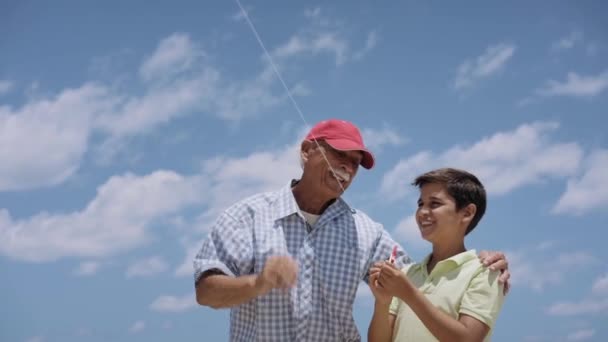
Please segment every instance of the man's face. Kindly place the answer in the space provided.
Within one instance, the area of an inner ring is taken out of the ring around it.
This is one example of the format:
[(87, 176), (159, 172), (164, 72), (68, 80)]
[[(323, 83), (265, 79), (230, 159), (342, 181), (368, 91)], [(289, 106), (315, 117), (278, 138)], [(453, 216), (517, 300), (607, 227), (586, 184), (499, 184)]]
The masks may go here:
[[(325, 189), (330, 196), (337, 197), (341, 195), (348, 187), (352, 182), (357, 172), (363, 156), (362, 151), (344, 151), (336, 150), (324, 141), (318, 141), (319, 145), (314, 141), (309, 144), (310, 151), (305, 167), (307, 171), (314, 175), (319, 182), (320, 188)], [(323, 155), (328, 159), (326, 160)]]

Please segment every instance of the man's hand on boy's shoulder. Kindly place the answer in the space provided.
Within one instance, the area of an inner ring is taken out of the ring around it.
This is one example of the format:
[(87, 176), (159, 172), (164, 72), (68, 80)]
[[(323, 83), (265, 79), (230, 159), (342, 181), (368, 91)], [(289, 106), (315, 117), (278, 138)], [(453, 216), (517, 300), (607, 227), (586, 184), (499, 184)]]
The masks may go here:
[(492, 270), (500, 270), (501, 274), (499, 277), (499, 283), (504, 284), (504, 294), (506, 295), (510, 288), (510, 284), (509, 280), (510, 276), (510, 273), (508, 269), (508, 261), (504, 253), (497, 251), (484, 251), (479, 252), (478, 256), (480, 260), (483, 265), (488, 267)]

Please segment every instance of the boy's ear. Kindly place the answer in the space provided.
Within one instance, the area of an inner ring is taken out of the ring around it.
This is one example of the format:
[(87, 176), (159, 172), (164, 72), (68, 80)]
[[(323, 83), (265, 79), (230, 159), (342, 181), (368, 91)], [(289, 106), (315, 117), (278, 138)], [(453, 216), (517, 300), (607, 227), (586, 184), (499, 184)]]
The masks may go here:
[(476, 205), (472, 203), (470, 203), (460, 211), (463, 213), (463, 221), (468, 224), (471, 222), (475, 215), (477, 210)]

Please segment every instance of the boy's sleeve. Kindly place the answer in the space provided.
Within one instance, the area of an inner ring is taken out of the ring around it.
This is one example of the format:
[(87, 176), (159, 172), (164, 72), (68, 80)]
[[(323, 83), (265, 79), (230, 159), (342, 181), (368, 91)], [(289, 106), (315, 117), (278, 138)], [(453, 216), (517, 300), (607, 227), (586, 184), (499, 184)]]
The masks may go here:
[(250, 226), (236, 219), (228, 213), (223, 213), (214, 224), (207, 238), (193, 261), (194, 271), (194, 279), (196, 284), (204, 272), (216, 269), (227, 275), (234, 276), (238, 276), (251, 273), (253, 262), (252, 232)]
[(471, 281), (468, 288), (465, 293), (461, 302), (459, 313), (468, 315), (473, 317), (487, 325), (488, 327), (492, 328), (496, 320), (504, 300), (503, 287), (498, 281), (500, 271), (491, 271), (486, 267), (481, 266), (476, 276)]
[(397, 297), (393, 297), (389, 308), (389, 313), (395, 315), (398, 313), (401, 301)]

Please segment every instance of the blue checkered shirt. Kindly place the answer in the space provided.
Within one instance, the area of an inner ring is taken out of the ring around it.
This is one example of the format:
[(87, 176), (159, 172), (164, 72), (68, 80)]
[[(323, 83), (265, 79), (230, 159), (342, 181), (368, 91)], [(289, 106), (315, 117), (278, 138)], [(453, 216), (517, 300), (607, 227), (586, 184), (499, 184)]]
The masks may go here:
[[(359, 283), (368, 280), (368, 271), (373, 262), (387, 259), (396, 244), (380, 224), (375, 222), (362, 212), (350, 208), (342, 199), (338, 199), (325, 210), (315, 225), (310, 227), (301, 214), (289, 185), (279, 191), (255, 195), (237, 203), (225, 211), (217, 220), (194, 261), (196, 282), (205, 271), (216, 269), (230, 276), (239, 276), (261, 273), (267, 258), (274, 255), (290, 255), (298, 264), (297, 286), (288, 291), (276, 289), (264, 295), (232, 308), (230, 318), (230, 341), (360, 341), (361, 339), (352, 315), (354, 301)], [(397, 263), (399, 267), (411, 261), (399, 246)]]

